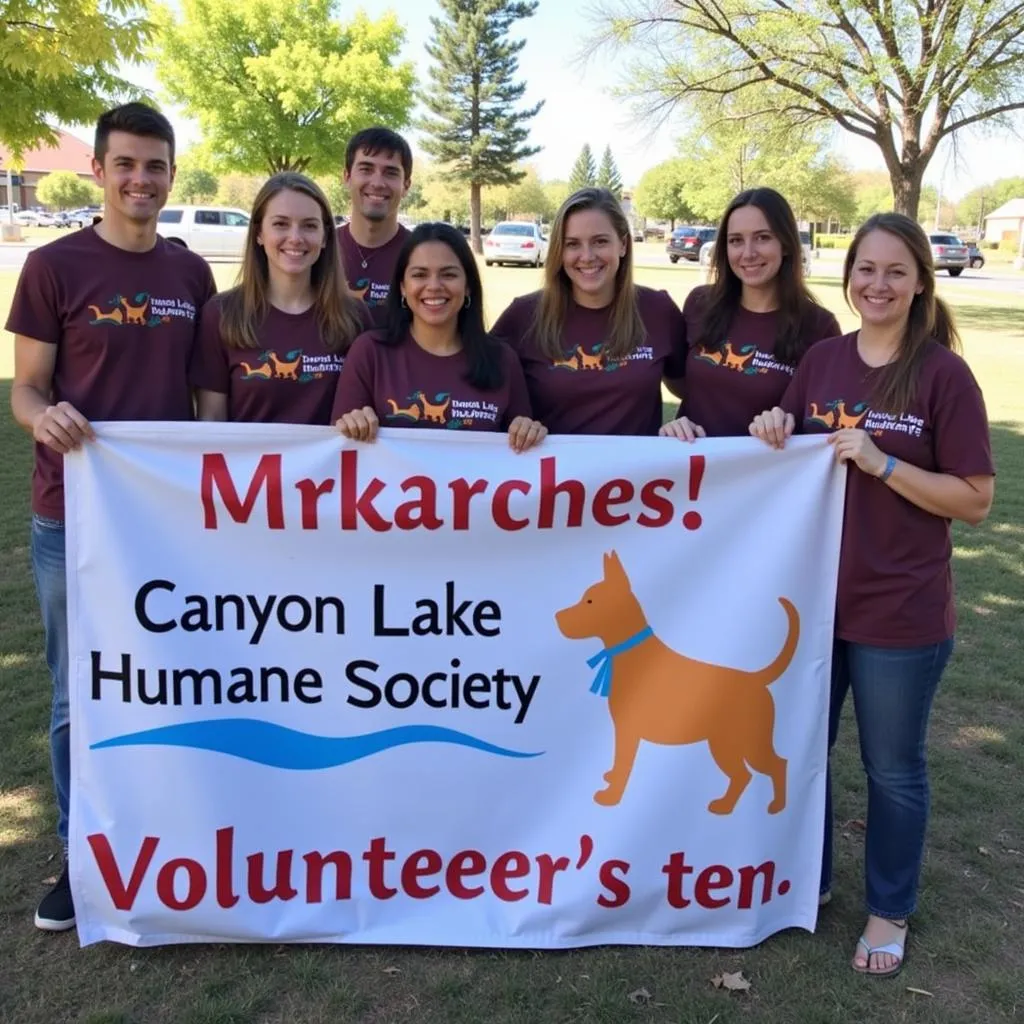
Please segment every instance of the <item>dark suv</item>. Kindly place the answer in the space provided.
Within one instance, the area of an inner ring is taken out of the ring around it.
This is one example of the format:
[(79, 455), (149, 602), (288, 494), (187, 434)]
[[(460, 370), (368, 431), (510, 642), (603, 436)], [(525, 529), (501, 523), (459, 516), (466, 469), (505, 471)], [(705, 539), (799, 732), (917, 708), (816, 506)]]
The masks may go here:
[(674, 229), (665, 248), (671, 263), (676, 264), (681, 258), (696, 262), (699, 260), (700, 250), (703, 244), (715, 239), (718, 230), (714, 227), (701, 227), (683, 226)]

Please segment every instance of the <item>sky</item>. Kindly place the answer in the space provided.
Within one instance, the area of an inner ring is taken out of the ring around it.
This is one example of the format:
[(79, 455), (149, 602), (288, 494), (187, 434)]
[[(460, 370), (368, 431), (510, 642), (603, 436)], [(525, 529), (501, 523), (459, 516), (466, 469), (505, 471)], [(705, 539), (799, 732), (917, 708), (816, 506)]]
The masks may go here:
[[(512, 35), (527, 41), (519, 56), (520, 79), (528, 83), (522, 106), (527, 107), (544, 99), (544, 106), (531, 123), (530, 145), (543, 147), (532, 159), (542, 179), (566, 179), (584, 143), (589, 143), (597, 160), (609, 144), (626, 186), (633, 186), (647, 169), (675, 154), (680, 127), (669, 124), (653, 130), (638, 118), (631, 103), (612, 94), (624, 84), (630, 58), (605, 51), (585, 62), (579, 60), (580, 51), (593, 32), (592, 0), (541, 0), (534, 16), (514, 24)], [(994, 178), (1024, 173), (1024, 119), (1019, 133), (959, 133), (957, 154), (945, 139), (930, 165), (924, 181), (941, 187), (944, 195), (954, 198)], [(393, 10), (407, 33), (401, 58), (414, 61), (419, 82), (426, 85), (429, 60), (423, 47), (431, 35), (430, 17), (440, 12), (433, 0), (371, 0), (362, 4), (342, 3), (342, 19), (348, 18), (359, 5), (373, 18)], [(835, 150), (856, 169), (885, 169), (878, 150), (872, 143), (836, 129)], [(195, 124), (173, 108), (169, 109), (182, 150), (199, 137)], [(159, 88), (152, 73), (140, 69), (129, 76), (158, 94)], [(415, 132), (408, 133), (416, 150)]]

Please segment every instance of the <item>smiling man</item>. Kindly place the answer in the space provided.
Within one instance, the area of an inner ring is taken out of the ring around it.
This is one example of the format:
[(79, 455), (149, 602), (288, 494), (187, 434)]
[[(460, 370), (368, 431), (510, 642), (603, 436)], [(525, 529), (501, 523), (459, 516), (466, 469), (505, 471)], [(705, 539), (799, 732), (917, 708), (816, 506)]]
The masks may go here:
[(349, 222), (338, 231), (346, 280), (351, 290), (366, 303), (375, 323), (382, 326), (390, 284), (398, 255), (410, 232), (398, 222), (399, 207), (411, 184), (412, 156), (409, 145), (401, 135), (382, 127), (371, 127), (355, 134), (348, 143), (343, 180), (351, 195)]
[[(58, 813), (58, 835), (67, 854), (70, 783), (70, 743), (63, 472), (63, 455), (93, 440), (92, 420), (191, 420), (192, 400), (187, 374), (199, 309), (216, 291), (210, 268), (200, 257), (157, 236), (157, 220), (174, 180), (174, 133), (166, 117), (144, 104), (133, 103), (105, 112), (97, 122), (92, 169), (105, 194), (103, 221), (32, 251), (24, 264), (5, 328), (15, 335), (15, 374), (11, 394), (13, 416), (36, 440), (32, 489), (31, 561), (44, 625), (46, 658), (53, 682), (50, 733), (51, 758)], [(76, 920), (65, 863), (56, 885), (41, 901), (34, 920), (39, 929), (54, 931), (70, 929)]]

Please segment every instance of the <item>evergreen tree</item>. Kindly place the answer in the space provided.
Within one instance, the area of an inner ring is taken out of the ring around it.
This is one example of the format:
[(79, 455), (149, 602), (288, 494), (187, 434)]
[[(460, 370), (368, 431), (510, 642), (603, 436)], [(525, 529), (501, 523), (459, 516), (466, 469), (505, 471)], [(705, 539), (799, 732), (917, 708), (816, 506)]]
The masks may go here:
[(585, 143), (574, 165), (569, 178), (569, 193), (573, 194), (580, 189), (595, 186), (597, 179), (597, 171), (593, 155), (589, 143)]
[(617, 199), (622, 200), (623, 183), (609, 145), (606, 145), (596, 179), (597, 186), (609, 190)]
[(423, 98), (430, 115), (418, 122), (426, 137), (422, 141), (423, 148), (444, 168), (447, 179), (469, 184), (471, 240), (474, 250), (480, 252), (481, 187), (516, 184), (525, 174), (516, 165), (540, 150), (525, 145), (528, 134), (526, 123), (540, 110), (542, 103), (523, 111), (515, 108), (525, 92), (525, 84), (514, 81), (524, 40), (510, 40), (507, 35), (514, 21), (534, 15), (538, 0), (438, 0), (444, 17), (432, 17), (433, 39), (425, 48), (435, 64), (430, 69), (431, 86)]

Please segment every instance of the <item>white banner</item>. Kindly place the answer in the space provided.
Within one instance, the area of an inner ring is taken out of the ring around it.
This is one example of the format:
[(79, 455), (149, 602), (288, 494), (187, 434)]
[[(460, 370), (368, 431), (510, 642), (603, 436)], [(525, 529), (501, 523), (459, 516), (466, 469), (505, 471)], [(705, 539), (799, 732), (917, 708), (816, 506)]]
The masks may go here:
[(80, 939), (145, 945), (199, 941), (309, 941), (549, 948), (614, 943), (749, 946), (784, 928), (815, 926), (823, 815), (827, 699), (844, 477), (821, 438), (795, 439), (781, 453), (745, 438), (684, 443), (669, 439), (550, 437), (534, 452), (513, 455), (504, 437), (385, 429), (376, 445), (351, 445), (327, 428), (133, 423), (100, 425), (97, 440), (66, 460), (73, 769), (70, 870)]

